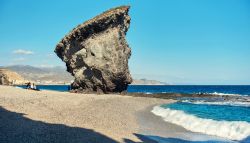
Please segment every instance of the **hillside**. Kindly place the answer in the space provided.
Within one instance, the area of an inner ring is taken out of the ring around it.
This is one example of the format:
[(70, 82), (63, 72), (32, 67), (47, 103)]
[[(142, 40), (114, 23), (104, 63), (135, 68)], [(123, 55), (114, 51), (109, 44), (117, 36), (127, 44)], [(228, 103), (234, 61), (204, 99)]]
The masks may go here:
[(5, 68), (16, 72), (22, 76), (27, 80), (32, 81), (38, 84), (69, 84), (74, 79), (64, 68), (60, 67), (45, 68), (35, 67), (27, 65), (13, 65), (15, 66), (11, 66), (5, 67)]
[(26, 82), (24, 78), (20, 75), (17, 73), (7, 69), (0, 68), (0, 85), (7, 85), (20, 84), (24, 84)]
[[(36, 83), (37, 84), (70, 84), (74, 79), (74, 78), (71, 74), (67, 72), (65, 68), (59, 66), (55, 67), (49, 67), (51, 68), (45, 67), (35, 67), (28, 65), (15, 65), (11, 66), (7, 66), (2, 68), (8, 69), (17, 73), (21, 75), (26, 80), (32, 81)], [(167, 83), (161, 82), (156, 80), (140, 79), (133, 79), (133, 85), (167, 85)]]

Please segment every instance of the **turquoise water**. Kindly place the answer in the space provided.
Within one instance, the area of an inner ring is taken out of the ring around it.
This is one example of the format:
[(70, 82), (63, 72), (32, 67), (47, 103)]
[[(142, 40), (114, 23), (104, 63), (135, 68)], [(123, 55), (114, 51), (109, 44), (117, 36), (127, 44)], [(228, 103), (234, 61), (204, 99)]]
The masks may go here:
[[(161, 116), (166, 122), (170, 122), (176, 124), (185, 128), (191, 131), (205, 134), (224, 138), (232, 140), (236, 140), (243, 143), (250, 143), (250, 85), (243, 85), (229, 86), (223, 85), (218, 86), (212, 85), (213, 86), (195, 85), (176, 85), (158, 86), (130, 85), (128, 88), (128, 92), (136, 92), (149, 94), (158, 93), (208, 93), (220, 95), (227, 95), (231, 98), (225, 99), (221, 97), (207, 98), (180, 98), (178, 102), (171, 104), (166, 105), (162, 105), (153, 109), (152, 112), (158, 116)], [(38, 85), (37, 87), (41, 90), (49, 90), (64, 91), (68, 91), (69, 87), (68, 85)], [(24, 88), (26, 86), (20, 86)]]
[[(250, 95), (250, 85), (129, 85), (127, 91), (131, 93), (135, 92), (140, 93), (145, 93), (149, 94), (158, 93), (187, 93), (191, 94), (196, 93), (208, 93), (222, 95), (242, 95), (246, 96)], [(37, 85), (37, 89), (38, 88), (42, 90), (49, 90), (64, 91), (68, 91), (69, 89), (69, 85)], [(26, 86), (19, 86), (24, 88)]]
[(200, 93), (214, 94), (225, 95), (246, 95), (244, 96), (250, 95), (250, 85), (130, 85), (128, 88), (128, 92), (150, 93), (189, 93), (187, 94)]
[(164, 121), (172, 123), (181, 126), (190, 131), (224, 138), (242, 143), (250, 143), (250, 102), (249, 96), (236, 96), (225, 100), (221, 100), (221, 98), (215, 98), (212, 100), (204, 98), (200, 98), (196, 99), (190, 98), (181, 99), (174, 103), (170, 104), (166, 104), (154, 107), (152, 111), (155, 115), (160, 116), (164, 119)]
[(194, 115), (200, 118), (211, 119), (219, 121), (245, 121), (250, 123), (250, 107), (238, 106), (224, 105), (220, 105), (200, 104), (196, 104), (181, 102), (176, 102), (176, 103), (164, 105), (162, 105), (162, 107), (171, 109), (175, 110), (179, 110), (183, 111), (188, 114)]
[[(168, 105), (164, 105), (161, 107), (177, 110), (181, 110), (188, 114), (191, 114), (201, 118), (213, 119), (216, 120), (239, 121), (245, 121), (250, 122), (250, 99), (244, 102), (240, 101), (224, 101), (219, 98), (215, 98), (211, 99), (201, 98), (200, 101), (196, 99), (194, 100), (188, 98), (184, 100), (187, 100), (191, 102), (179, 102), (172, 104)], [(152, 85), (154, 86), (146, 85), (130, 85), (128, 88), (128, 92), (154, 93), (216, 93), (220, 95), (245, 95), (240, 97), (249, 97), (250, 93), (250, 85), (176, 85), (158, 86)], [(69, 91), (69, 85), (36, 85), (41, 90), (48, 90), (65, 91)], [(206, 100), (211, 100), (207, 103)], [(20, 86), (24, 88), (26, 86)]]

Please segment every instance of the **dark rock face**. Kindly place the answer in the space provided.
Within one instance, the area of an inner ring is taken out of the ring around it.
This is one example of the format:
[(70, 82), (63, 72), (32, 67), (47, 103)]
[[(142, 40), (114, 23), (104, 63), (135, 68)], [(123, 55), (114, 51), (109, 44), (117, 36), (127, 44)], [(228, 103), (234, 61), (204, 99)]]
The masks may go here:
[(128, 67), (128, 60), (131, 54), (131, 50), (128, 45), (126, 41), (125, 36), (130, 24), (130, 18), (128, 14), (129, 6), (121, 6), (107, 11), (80, 25), (75, 28), (58, 43), (54, 52), (66, 63), (67, 71), (71, 73), (75, 78), (74, 82), (71, 85), (72, 89), (76, 91), (88, 93), (91, 92), (107, 93), (114, 92), (121, 92), (126, 90), (128, 85), (132, 82), (132, 79)]

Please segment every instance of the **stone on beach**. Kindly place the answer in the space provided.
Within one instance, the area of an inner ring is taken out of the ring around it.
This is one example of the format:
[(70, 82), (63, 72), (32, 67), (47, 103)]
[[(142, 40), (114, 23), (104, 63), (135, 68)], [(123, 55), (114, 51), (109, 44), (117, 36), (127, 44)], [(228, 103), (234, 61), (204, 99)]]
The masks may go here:
[(131, 50), (128, 45), (125, 38), (128, 29), (130, 24), (130, 18), (128, 14), (130, 6), (123, 6), (114, 8), (107, 11), (82, 24), (79, 25), (75, 28), (58, 43), (55, 49), (55, 53), (65, 62), (67, 67), (67, 71), (71, 73), (75, 78), (74, 82), (71, 85), (72, 89), (76, 91), (85, 92), (96, 92), (103, 93), (118, 92), (122, 92), (126, 90), (128, 85), (132, 82), (132, 79), (128, 67), (128, 60), (131, 54)]

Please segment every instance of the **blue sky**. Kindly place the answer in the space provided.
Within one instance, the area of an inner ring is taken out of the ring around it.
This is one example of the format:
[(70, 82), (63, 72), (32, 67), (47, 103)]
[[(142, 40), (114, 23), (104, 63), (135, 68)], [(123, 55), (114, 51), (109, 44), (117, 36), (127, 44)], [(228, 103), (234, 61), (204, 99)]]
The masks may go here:
[(154, 79), (168, 82), (174, 84), (250, 84), (250, 1), (246, 0), (160, 0), (156, 1), (134, 0), (129, 1), (107, 0), (103, 1), (99, 0), (94, 1), (72, 0), (43, 0), (39, 1), (27, 0), (0, 0), (0, 65), (26, 64), (36, 66), (64, 66), (64, 64), (53, 52), (56, 44), (71, 30), (76, 26), (110, 8), (126, 4), (131, 5), (130, 15), (132, 20), (130, 28), (127, 34), (127, 40), (132, 50), (132, 55), (129, 61), (130, 70), (134, 78), (143, 78)]

